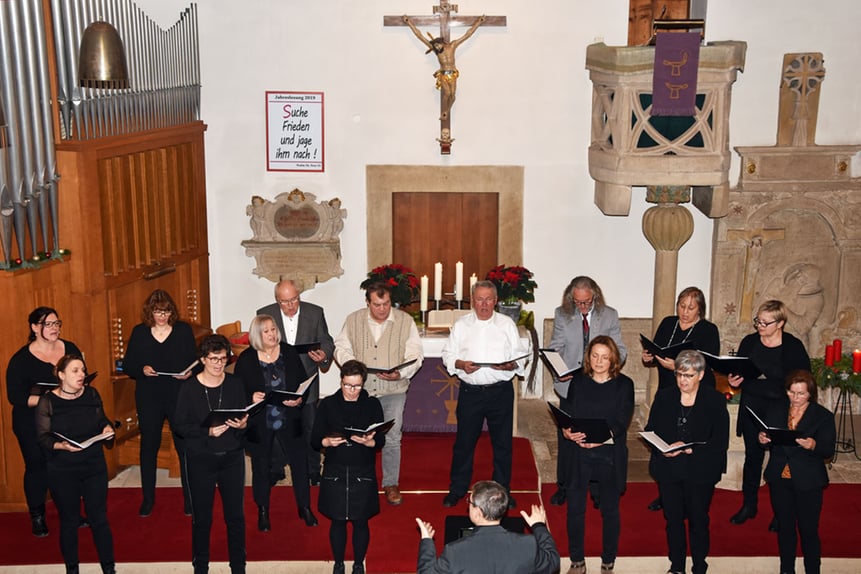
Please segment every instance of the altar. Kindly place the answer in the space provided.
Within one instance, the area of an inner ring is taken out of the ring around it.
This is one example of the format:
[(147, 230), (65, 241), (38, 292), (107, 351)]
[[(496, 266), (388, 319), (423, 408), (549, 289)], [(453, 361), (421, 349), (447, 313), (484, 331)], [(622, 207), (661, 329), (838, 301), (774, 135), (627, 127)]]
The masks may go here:
[[(412, 379), (407, 396), (404, 413), (403, 432), (455, 432), (457, 427), (455, 414), (459, 389), (459, 382), (457, 378), (449, 375), (441, 359), (442, 350), (448, 338), (448, 334), (428, 333), (422, 337), (424, 360), (422, 366)], [(517, 399), (521, 394), (522, 377), (515, 377), (513, 383), (515, 387), (515, 411), (513, 433), (517, 431)], [(529, 334), (521, 327), (521, 345), (525, 348), (531, 348)], [(536, 388), (541, 388), (539, 380)]]

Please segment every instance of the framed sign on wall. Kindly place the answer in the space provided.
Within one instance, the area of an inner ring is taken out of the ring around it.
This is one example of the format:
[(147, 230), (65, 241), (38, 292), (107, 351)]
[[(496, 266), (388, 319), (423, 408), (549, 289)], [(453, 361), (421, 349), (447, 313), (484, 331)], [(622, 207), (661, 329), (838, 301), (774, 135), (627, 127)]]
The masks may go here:
[(267, 171), (323, 172), (325, 167), (324, 156), (324, 98), (322, 92), (288, 92), (266, 91), (266, 100)]

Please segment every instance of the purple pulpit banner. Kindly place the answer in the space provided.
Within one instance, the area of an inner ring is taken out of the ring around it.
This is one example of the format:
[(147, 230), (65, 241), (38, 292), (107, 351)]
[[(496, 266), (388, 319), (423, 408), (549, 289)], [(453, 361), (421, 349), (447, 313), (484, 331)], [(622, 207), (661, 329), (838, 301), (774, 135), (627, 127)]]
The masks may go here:
[(650, 116), (695, 116), (699, 53), (701, 37), (699, 32), (662, 32), (657, 34), (656, 40), (653, 82), (653, 97)]

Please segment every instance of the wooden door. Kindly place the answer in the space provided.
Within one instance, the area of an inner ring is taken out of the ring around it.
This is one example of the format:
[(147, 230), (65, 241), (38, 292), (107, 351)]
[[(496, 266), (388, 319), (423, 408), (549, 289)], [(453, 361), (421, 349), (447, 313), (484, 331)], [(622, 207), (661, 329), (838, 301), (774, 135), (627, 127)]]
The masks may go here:
[(392, 195), (392, 262), (400, 263), (412, 269), (418, 277), (426, 274), (431, 280), (430, 298), (433, 297), (433, 278), (434, 264), (440, 261), (443, 265), (443, 292), (453, 293), (456, 261), (461, 261), (464, 266), (464, 300), (468, 299), (469, 276), (475, 273), (481, 280), (490, 268), (498, 264), (499, 198), (497, 193), (447, 192), (399, 192)]

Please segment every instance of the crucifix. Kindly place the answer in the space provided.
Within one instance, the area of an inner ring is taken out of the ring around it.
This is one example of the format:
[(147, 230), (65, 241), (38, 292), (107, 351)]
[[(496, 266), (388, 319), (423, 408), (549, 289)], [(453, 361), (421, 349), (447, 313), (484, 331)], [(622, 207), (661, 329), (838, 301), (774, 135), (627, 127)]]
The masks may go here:
[[(426, 53), (433, 52), (438, 59), (440, 68), (434, 74), (436, 81), (436, 88), (440, 90), (440, 135), (438, 139), (441, 155), (449, 155), (452, 143), (450, 118), (452, 106), (456, 96), (456, 89), (459, 73), (455, 65), (455, 51), (461, 44), (472, 36), (479, 26), (506, 26), (506, 16), (468, 16), (454, 15), (458, 10), (458, 6), (445, 0), (440, 0), (439, 5), (433, 7), (434, 14), (430, 16), (384, 16), (384, 26), (408, 26), (414, 34), (428, 49)], [(434, 37), (428, 31), (426, 39), (418, 29), (419, 26), (436, 26), (440, 26), (440, 37)], [(460, 37), (452, 41), (450, 36), (451, 27), (469, 26), (466, 32)]]

